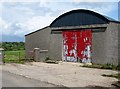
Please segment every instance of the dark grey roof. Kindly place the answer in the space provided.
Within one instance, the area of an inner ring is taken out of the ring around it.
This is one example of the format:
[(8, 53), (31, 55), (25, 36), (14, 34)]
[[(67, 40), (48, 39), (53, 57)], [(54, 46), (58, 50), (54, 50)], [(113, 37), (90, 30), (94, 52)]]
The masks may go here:
[(48, 26), (38, 30), (25, 35), (26, 36), (36, 32), (44, 29), (48, 27), (54, 27), (52, 28), (57, 27), (72, 26), (90, 25), (101, 24), (105, 24), (111, 22), (115, 22), (120, 23), (120, 21), (117, 21), (107, 16), (102, 15), (98, 13), (88, 10), (83, 9), (79, 9), (77, 10), (73, 10), (68, 12), (61, 15), (53, 21), (50, 25), (51, 26)]
[(90, 25), (95, 24), (106, 24), (110, 22), (119, 22), (120, 24), (120, 22), (113, 19), (109, 17), (101, 15), (101, 14), (88, 10), (83, 9), (79, 9), (77, 10), (73, 10), (68, 12), (61, 15), (53, 21), (50, 25), (50, 27), (54, 27), (52, 28), (56, 27), (60, 27), (73, 26)]

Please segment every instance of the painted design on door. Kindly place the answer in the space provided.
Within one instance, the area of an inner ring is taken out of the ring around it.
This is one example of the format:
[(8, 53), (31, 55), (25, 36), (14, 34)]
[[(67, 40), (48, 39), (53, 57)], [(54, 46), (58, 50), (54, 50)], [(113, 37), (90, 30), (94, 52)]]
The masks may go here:
[(76, 30), (74, 31), (63, 31), (63, 53), (65, 61), (77, 62), (78, 61), (85, 63), (87, 62), (88, 63), (92, 62), (91, 61), (91, 54), (92, 38), (92, 34), (91, 30), (82, 30), (76, 31)]

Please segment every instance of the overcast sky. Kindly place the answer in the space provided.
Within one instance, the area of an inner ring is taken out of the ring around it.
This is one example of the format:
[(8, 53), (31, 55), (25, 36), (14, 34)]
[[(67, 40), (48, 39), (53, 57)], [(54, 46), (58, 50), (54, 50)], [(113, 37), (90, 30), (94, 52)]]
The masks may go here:
[[(71, 10), (78, 9), (86, 9), (94, 11), (99, 13), (110, 17), (116, 20), (118, 20), (118, 1), (120, 0), (99, 0), (102, 2), (98, 2), (98, 0), (1, 0), (0, 3), (0, 28), (2, 32), (2, 39), (0, 39), (1, 42), (1, 40), (6, 41), (24, 41), (24, 35), (39, 29), (50, 25), (51, 22), (56, 18), (62, 14)], [(1, 31), (0, 33), (1, 35)], [(104, 2), (105, 1), (107, 2)]]

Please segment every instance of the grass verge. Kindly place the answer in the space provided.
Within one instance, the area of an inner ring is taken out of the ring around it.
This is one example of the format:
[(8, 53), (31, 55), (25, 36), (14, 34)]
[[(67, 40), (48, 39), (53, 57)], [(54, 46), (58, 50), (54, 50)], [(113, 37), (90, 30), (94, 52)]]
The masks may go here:
[(80, 67), (83, 67), (92, 68), (105, 69), (116, 70), (120, 70), (120, 65), (118, 66), (117, 66), (110, 64), (94, 64), (90, 65), (84, 65)]
[(108, 75), (104, 74), (101, 76), (108, 77), (113, 77), (119, 79), (120, 79), (120, 74), (114, 74)]
[(24, 60), (20, 60), (26, 57), (25, 56), (25, 50), (20, 50), (18, 51), (6, 51), (4, 52), (5, 56), (4, 60), (2, 60), (6, 63), (18, 63), (23, 64), (24, 62)]

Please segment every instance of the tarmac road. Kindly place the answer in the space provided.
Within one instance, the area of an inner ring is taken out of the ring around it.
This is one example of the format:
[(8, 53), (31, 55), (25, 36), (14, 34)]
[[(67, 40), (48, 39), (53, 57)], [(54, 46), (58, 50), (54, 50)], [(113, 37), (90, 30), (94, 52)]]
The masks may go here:
[[(56, 86), (56, 85), (65, 86), (65, 89), (66, 89), (66, 87), (70, 89), (70, 88), (75, 87), (79, 87), (79, 89), (102, 89), (113, 89), (115, 88), (112, 84), (117, 81), (119, 80), (114, 78), (108, 77), (104, 77), (100, 75), (104, 74), (108, 74), (107, 75), (111, 74), (115, 74), (119, 72), (115, 71), (109, 70), (98, 69), (86, 68), (80, 67), (80, 64), (70, 63), (60, 63), (56, 65), (57, 64), (51, 64), (36, 62), (32, 62), (34, 63), (26, 64), (14, 64), (16, 63), (10, 64), (6, 64), (2, 66), (3, 74), (3, 84), (4, 88), (6, 86), (11, 87), (9, 86), (21, 87), (49, 87), (49, 86), (53, 88), (53, 87), (57, 87)], [(5, 72), (3, 71), (9, 71), (9, 72)], [(22, 77), (22, 76), (26, 76), (26, 77)], [(33, 79), (28, 79), (31, 78)], [(8, 73), (10, 72), (10, 74)], [(36, 88), (38, 89), (40, 88)], [(58, 88), (54, 88), (56, 89)], [(26, 79), (27, 78), (27, 81)]]
[(36, 80), (27, 78), (22, 76), (17, 75), (12, 73), (10, 73), (6, 71), (2, 71), (2, 87), (58, 87), (54, 85), (49, 83)]
[(5, 71), (2, 71), (2, 86), (3, 88), (1, 89), (55, 89), (53, 88), (57, 89), (119, 89), (117, 88), (110, 88), (96, 87), (92, 87), (90, 88), (90, 86), (85, 88), (77, 88), (73, 87), (75, 88), (70, 87), (72, 88), (63, 87), (48, 83), (47, 82), (43, 82), (38, 80), (32, 79), (18, 75)]

